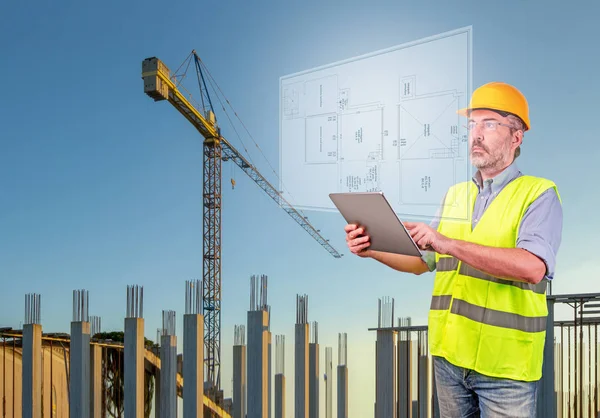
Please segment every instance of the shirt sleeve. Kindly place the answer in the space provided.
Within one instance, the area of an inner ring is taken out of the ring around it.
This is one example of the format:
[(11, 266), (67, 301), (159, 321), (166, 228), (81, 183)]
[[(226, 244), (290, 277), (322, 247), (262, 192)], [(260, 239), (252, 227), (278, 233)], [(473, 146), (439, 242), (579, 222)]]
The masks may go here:
[(562, 236), (563, 213), (561, 203), (554, 189), (550, 189), (540, 195), (530, 206), (525, 213), (521, 223), (517, 239), (516, 247), (524, 249), (532, 253), (541, 259), (545, 263), (546, 267), (545, 279), (552, 280), (555, 272), (556, 256), (561, 242)]

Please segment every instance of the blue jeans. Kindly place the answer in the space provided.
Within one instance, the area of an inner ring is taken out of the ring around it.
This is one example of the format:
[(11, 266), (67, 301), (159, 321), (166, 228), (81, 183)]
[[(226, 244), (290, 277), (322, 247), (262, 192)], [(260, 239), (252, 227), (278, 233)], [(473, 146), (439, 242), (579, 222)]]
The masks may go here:
[(477, 417), (488, 418), (506, 417), (515, 418), (536, 418), (536, 403), (538, 382), (525, 382), (491, 377), (480, 374), (474, 371), (455, 366), (443, 358), (439, 357), (433, 357), (437, 396), (441, 418), (473, 418)]

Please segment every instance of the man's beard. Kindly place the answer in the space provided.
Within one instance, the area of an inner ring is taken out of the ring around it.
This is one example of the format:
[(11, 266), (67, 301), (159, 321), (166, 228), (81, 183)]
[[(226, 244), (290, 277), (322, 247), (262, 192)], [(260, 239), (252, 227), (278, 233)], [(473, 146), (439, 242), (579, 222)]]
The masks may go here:
[(487, 169), (500, 168), (504, 163), (505, 154), (509, 148), (509, 138), (506, 138), (503, 147), (495, 150), (495, 152), (491, 153), (488, 148), (483, 145), (479, 143), (473, 143), (472, 147), (476, 146), (484, 150), (486, 153), (470, 153), (473, 166), (479, 169)]

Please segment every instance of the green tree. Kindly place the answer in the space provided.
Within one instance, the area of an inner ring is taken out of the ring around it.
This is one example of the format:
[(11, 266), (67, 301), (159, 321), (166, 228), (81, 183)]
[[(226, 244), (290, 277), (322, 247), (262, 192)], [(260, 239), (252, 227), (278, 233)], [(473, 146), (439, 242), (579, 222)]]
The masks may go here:
[[(102, 365), (104, 385), (103, 398), (103, 404), (107, 415), (112, 418), (123, 418), (124, 414), (124, 349), (115, 347), (105, 347), (105, 354)], [(149, 418), (152, 409), (155, 381), (155, 376), (150, 372), (144, 369), (144, 417)], [(98, 333), (92, 337), (101, 340), (112, 340), (112, 342), (124, 343), (124, 332), (109, 332), (105, 333)], [(146, 348), (151, 348), (155, 346), (154, 342), (146, 338), (144, 342)]]

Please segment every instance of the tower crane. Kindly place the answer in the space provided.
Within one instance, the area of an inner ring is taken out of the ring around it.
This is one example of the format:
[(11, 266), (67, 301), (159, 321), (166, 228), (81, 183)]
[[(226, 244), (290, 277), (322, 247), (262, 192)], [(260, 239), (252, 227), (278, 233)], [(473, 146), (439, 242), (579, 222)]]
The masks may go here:
[(200, 88), (203, 110), (196, 109), (181, 92), (175, 79), (166, 65), (155, 56), (142, 61), (142, 75), (145, 93), (156, 101), (168, 100), (204, 137), (203, 148), (203, 294), (205, 362), (207, 381), (216, 392), (220, 389), (221, 303), (221, 212), (222, 208), (221, 189), (221, 162), (231, 160), (239, 167), (269, 196), (309, 234), (333, 256), (337, 258), (342, 257), (319, 232), (282, 195), (232, 144), (221, 135), (200, 63), (198, 55), (192, 51)]

